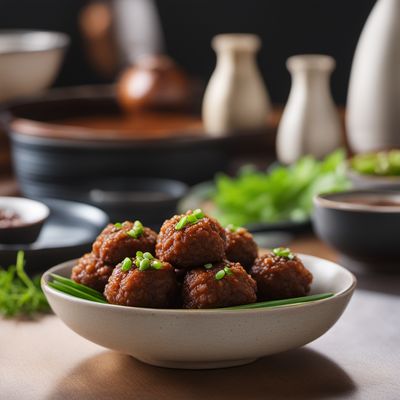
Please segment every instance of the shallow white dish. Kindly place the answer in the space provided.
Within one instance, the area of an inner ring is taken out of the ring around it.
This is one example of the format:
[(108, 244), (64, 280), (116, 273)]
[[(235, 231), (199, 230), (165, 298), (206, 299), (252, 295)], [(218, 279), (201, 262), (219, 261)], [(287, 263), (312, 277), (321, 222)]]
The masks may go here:
[(311, 293), (334, 292), (334, 297), (313, 302), (281, 307), (247, 310), (172, 310), (128, 307), (96, 303), (79, 299), (57, 291), (46, 285), (52, 272), (69, 277), (74, 261), (70, 261), (51, 268), (42, 276), (42, 287), (53, 310), (72, 330), (89, 340), (107, 348), (130, 355), (146, 363), (162, 367), (196, 369), (229, 367), (249, 363), (261, 357), (303, 346), (324, 334), (339, 318), (348, 304), (356, 285), (356, 279), (350, 272), (335, 263), (308, 255), (300, 255), (304, 263), (314, 276), (314, 280)]

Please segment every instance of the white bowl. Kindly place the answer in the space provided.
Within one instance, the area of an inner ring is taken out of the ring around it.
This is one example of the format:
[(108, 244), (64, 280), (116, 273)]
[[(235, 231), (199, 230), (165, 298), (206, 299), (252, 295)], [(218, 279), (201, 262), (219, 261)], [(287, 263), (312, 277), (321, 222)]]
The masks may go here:
[(75, 332), (89, 340), (107, 348), (128, 354), (146, 363), (162, 367), (195, 369), (228, 367), (249, 363), (261, 357), (303, 346), (324, 334), (338, 319), (348, 304), (356, 285), (356, 279), (350, 272), (335, 263), (307, 255), (300, 255), (307, 267), (315, 275), (311, 293), (334, 292), (335, 296), (323, 300), (295, 305), (251, 310), (187, 310), (138, 308), (96, 303), (72, 297), (51, 288), (46, 284), (52, 272), (69, 277), (74, 261), (70, 261), (51, 268), (43, 275), (42, 286), (46, 296), (54, 312)]
[(61, 64), (65, 50), (69, 42), (68, 36), (62, 33), (42, 31), (14, 30), (0, 30), (0, 101), (4, 101), (12, 99), (16, 97), (32, 95), (48, 87), (54, 80)]

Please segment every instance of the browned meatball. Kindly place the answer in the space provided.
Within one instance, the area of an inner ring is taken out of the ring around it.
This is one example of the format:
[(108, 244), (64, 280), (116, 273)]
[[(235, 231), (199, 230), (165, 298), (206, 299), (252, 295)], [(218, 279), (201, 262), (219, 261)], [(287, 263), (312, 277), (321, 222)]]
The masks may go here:
[(246, 270), (250, 269), (258, 255), (258, 247), (254, 240), (252, 235), (244, 228), (241, 227), (236, 229), (234, 228), (228, 227), (225, 229), (226, 233), (226, 256), (228, 260), (240, 263)]
[(77, 264), (73, 267), (72, 272), (71, 279), (78, 283), (83, 284), (101, 292), (103, 292), (104, 288), (107, 283), (110, 276), (113, 270), (112, 266), (105, 265), (94, 253), (88, 253), (79, 259)]
[[(191, 270), (185, 276), (183, 287), (183, 302), (184, 308), (196, 309), (209, 308), (215, 308), (246, 304), (256, 302), (256, 283), (240, 264), (227, 261), (223, 261), (216, 264), (209, 269), (201, 267)], [(220, 272), (227, 266), (227, 273)], [(216, 274), (225, 275), (221, 278)]]
[(169, 262), (176, 268), (186, 268), (195, 267), (206, 263), (219, 261), (225, 258), (225, 231), (217, 221), (210, 217), (206, 216), (200, 219), (195, 224), (189, 224), (179, 230), (176, 229), (176, 225), (184, 215), (177, 215), (172, 218), (165, 221), (161, 228), (158, 238), (156, 248), (156, 254), (159, 259)]
[(250, 270), (250, 273), (257, 283), (258, 291), (258, 301), (281, 299), (304, 296), (309, 293), (311, 283), (313, 278), (311, 273), (306, 269), (301, 261), (298, 257), (291, 253), (292, 260), (287, 257), (279, 256), (271, 252), (256, 259), (254, 264)]
[(134, 222), (126, 221), (122, 224), (109, 224), (97, 238), (93, 245), (93, 252), (106, 263), (109, 264), (115, 265), (120, 262), (126, 257), (131, 257), (135, 255), (138, 250), (145, 252), (150, 252), (154, 253), (157, 236), (156, 232), (147, 227), (143, 227), (143, 233), (137, 238), (130, 236), (131, 233), (134, 228)]
[(170, 264), (164, 262), (162, 268), (157, 270), (150, 268), (141, 272), (135, 265), (135, 260), (133, 260), (132, 267), (126, 272), (121, 269), (122, 263), (116, 266), (104, 290), (104, 295), (109, 303), (128, 306), (158, 308), (168, 308), (176, 304), (178, 287), (174, 270)]

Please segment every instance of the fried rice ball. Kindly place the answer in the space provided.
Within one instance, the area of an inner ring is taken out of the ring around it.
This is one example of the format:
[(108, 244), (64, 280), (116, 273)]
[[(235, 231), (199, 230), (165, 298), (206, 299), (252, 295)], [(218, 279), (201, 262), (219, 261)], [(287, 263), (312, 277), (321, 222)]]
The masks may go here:
[[(189, 223), (180, 230), (176, 229), (176, 225), (185, 215), (176, 215), (170, 219), (165, 221), (161, 228), (157, 241), (156, 248), (156, 254), (159, 259), (171, 263), (176, 269), (195, 267), (206, 263), (219, 261), (225, 258), (225, 232), (221, 225), (213, 218), (206, 216), (200, 219), (195, 223)], [(190, 215), (190, 210), (186, 215)]]
[(250, 270), (250, 274), (257, 283), (258, 291), (258, 301), (292, 298), (304, 296), (309, 293), (313, 277), (311, 273), (307, 270), (299, 258), (293, 254), (291, 255), (292, 259), (283, 256), (279, 256), (271, 252), (256, 259), (254, 264)]
[(258, 255), (258, 247), (252, 236), (248, 231), (248, 230), (242, 227), (236, 229), (228, 226), (225, 230), (226, 234), (226, 246), (225, 250), (227, 259), (231, 261), (240, 263), (246, 270), (250, 269)]
[(93, 244), (93, 253), (97, 255), (104, 263), (108, 264), (115, 265), (122, 261), (126, 257), (131, 257), (135, 255), (137, 251), (149, 252), (154, 253), (157, 236), (156, 232), (147, 227), (143, 227), (143, 233), (137, 238), (130, 236), (130, 234), (135, 227), (134, 222), (126, 221), (121, 224), (109, 224), (101, 233)]
[(240, 264), (228, 261), (225, 261), (214, 264), (213, 266), (207, 265), (188, 271), (184, 279), (182, 294), (183, 298), (183, 307), (189, 309), (203, 309), (225, 307), (252, 303), (256, 302), (256, 283)]
[(132, 267), (127, 271), (123, 271), (122, 267), (123, 263), (118, 264), (113, 271), (105, 288), (104, 293), (105, 297), (109, 303), (120, 305), (138, 307), (161, 308), (169, 308), (177, 303), (177, 299), (178, 285), (173, 267), (168, 263), (162, 262), (162, 269), (157, 270), (152, 268), (142, 271), (135, 266), (135, 258), (132, 263)]
[(77, 263), (72, 270), (71, 279), (78, 283), (85, 285), (101, 292), (103, 292), (104, 288), (107, 283), (110, 276), (113, 270), (113, 266), (107, 265), (93, 253), (87, 253), (79, 259)]

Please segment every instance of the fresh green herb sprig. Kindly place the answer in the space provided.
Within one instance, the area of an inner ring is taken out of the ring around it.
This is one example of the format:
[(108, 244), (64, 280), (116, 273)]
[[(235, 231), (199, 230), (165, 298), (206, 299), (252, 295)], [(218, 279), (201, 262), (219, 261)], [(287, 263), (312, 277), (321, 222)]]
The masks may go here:
[(143, 225), (139, 220), (135, 221), (132, 229), (127, 232), (127, 235), (131, 237), (136, 239), (140, 237), (144, 233), (144, 229)]
[(31, 316), (37, 313), (49, 312), (49, 306), (40, 286), (40, 277), (36, 277), (31, 280), (24, 270), (25, 261), (23, 251), (19, 251), (17, 254), (16, 264), (11, 266), (6, 269), (0, 268), (0, 313), (6, 317), (21, 316)]
[(188, 225), (192, 225), (195, 224), (201, 220), (205, 215), (201, 209), (196, 209), (190, 214), (182, 216), (176, 225), (175, 224), (175, 229), (177, 230), (181, 230)]
[(52, 288), (75, 297), (83, 299), (100, 303), (107, 303), (103, 295), (99, 292), (87, 286), (78, 283), (68, 278), (66, 278), (56, 274), (50, 274), (53, 280), (48, 282), (48, 286)]
[(281, 306), (298, 304), (308, 302), (321, 300), (329, 298), (335, 295), (332, 293), (323, 293), (321, 294), (317, 294), (306, 296), (279, 300), (275, 300), (255, 303), (248, 304), (236, 306), (221, 308), (221, 310), (241, 310), (262, 308), (273, 307), (277, 307)]
[(283, 221), (304, 221), (309, 218), (313, 207), (313, 198), (316, 194), (336, 192), (346, 190), (352, 185), (346, 175), (345, 160), (345, 151), (336, 151), (321, 161), (309, 156), (303, 158), (291, 166), (279, 166), (267, 171), (259, 171), (254, 168), (243, 168), (236, 177), (230, 177), (224, 174), (217, 175), (215, 182), (215, 192), (210, 196), (216, 208), (210, 212), (224, 225), (231, 224), (242, 226), (260, 223), (273, 223)]
[(361, 174), (367, 175), (384, 176), (400, 176), (400, 150), (393, 149), (395, 150), (383, 151), (372, 153), (367, 153), (355, 155), (350, 161), (351, 168)]
[(286, 258), (290, 260), (292, 260), (295, 258), (295, 254), (288, 248), (280, 247), (272, 249), (272, 253), (276, 256)]

